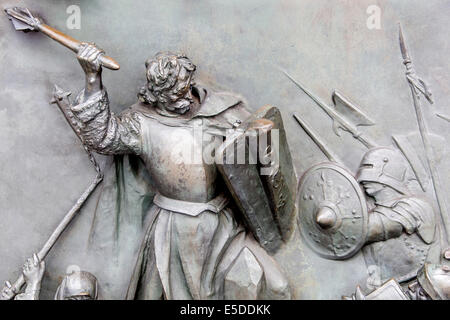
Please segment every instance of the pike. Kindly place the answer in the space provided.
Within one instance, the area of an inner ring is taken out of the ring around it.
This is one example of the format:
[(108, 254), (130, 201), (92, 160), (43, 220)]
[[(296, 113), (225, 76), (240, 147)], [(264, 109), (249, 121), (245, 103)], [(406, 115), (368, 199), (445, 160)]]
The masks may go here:
[[(55, 86), (52, 103), (56, 103), (63, 113), (66, 119), (81, 141), (90, 161), (94, 166), (97, 173), (96, 177), (82, 194), (72, 207), (66, 214), (50, 236), (37, 255), (40, 261), (44, 260), (47, 255), (61, 235), (93, 192), (103, 179), (103, 175), (99, 165), (94, 157), (82, 139), (78, 134), (76, 130), (75, 122), (73, 122), (73, 115), (70, 109), (70, 103), (68, 99), (71, 93), (69, 92), (65, 92), (56, 85)], [(6, 285), (12, 289), (16, 293), (20, 292), (21, 288), (26, 282), (22, 273), (17, 280), (11, 285), (7, 280)]]
[(337, 136), (341, 136), (339, 129), (346, 131), (352, 135), (356, 139), (369, 149), (375, 147), (375, 143), (361, 133), (358, 128), (360, 126), (369, 126), (374, 125), (374, 122), (360, 110), (351, 102), (340, 93), (337, 91), (333, 92), (332, 97), (334, 108), (329, 106), (324, 103), (290, 75), (286, 71), (282, 71), (291, 81), (314, 101), (333, 121), (333, 130)]
[[(5, 13), (12, 22), (15, 29), (19, 31), (27, 32), (32, 31), (38, 32), (39, 31), (68, 48), (76, 53), (83, 47), (83, 43), (61, 32), (46, 24), (43, 19), (32, 14), (28, 8), (13, 7), (5, 9)], [(103, 54), (98, 58), (102, 66), (112, 70), (118, 70), (120, 67), (118, 63), (112, 58)]]
[[(52, 233), (41, 249), (37, 254), (38, 259), (43, 261), (61, 235), (99, 184), (104, 179), (99, 164), (78, 132), (77, 123), (75, 118), (70, 108), (70, 104), (69, 97), (72, 93), (63, 91), (62, 89), (55, 85), (53, 96), (51, 103), (56, 103), (67, 121), (81, 142), (87, 154), (90, 161), (94, 166), (97, 175), (68, 212), (66, 214)], [(39, 30), (53, 38), (51, 35), (56, 34), (54, 39), (63, 44), (69, 47), (75, 51), (75, 41), (81, 46), (81, 43), (55, 30), (48, 26), (43, 24), (42, 20), (35, 18), (28, 9), (14, 8), (5, 10), (12, 21), (16, 29), (23, 31)], [(6, 281), (6, 286), (18, 293), (26, 282), (22, 273), (17, 280), (12, 284)], [(115, 70), (119, 68), (118, 64), (112, 59), (103, 55), (101, 58), (102, 64), (106, 67)]]
[(448, 122), (450, 122), (450, 116), (448, 116), (441, 114), (436, 114), (436, 116)]
[(403, 59), (403, 63), (406, 68), (406, 78), (411, 90), (417, 121), (422, 142), (424, 146), (427, 161), (431, 175), (431, 179), (434, 189), (442, 223), (445, 235), (445, 244), (448, 245), (450, 241), (450, 218), (445, 196), (440, 179), (432, 145), (430, 139), (427, 125), (424, 116), (420, 99), (420, 94), (424, 95), (424, 96), (430, 104), (433, 104), (432, 94), (427, 87), (424, 81), (417, 76), (410, 56), (406, 44), (401, 26), (399, 23), (399, 38), (400, 48)]
[(343, 164), (334, 153), (327, 148), (326, 145), (321, 139), (318, 134), (314, 132), (312, 128), (303, 120), (296, 114), (294, 112), (293, 116), (294, 118), (305, 132), (318, 147), (327, 158), (332, 162), (340, 163)]

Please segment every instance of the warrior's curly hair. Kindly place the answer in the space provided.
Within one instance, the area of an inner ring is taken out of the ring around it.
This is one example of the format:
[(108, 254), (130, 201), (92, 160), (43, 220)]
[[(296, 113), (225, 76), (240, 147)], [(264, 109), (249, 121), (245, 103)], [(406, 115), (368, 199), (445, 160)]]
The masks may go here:
[(190, 86), (193, 73), (197, 68), (185, 55), (175, 54), (168, 52), (160, 52), (153, 58), (148, 59), (145, 63), (146, 68), (147, 84), (141, 88), (138, 97), (141, 102), (155, 106), (159, 104), (163, 105), (167, 105), (183, 98)]

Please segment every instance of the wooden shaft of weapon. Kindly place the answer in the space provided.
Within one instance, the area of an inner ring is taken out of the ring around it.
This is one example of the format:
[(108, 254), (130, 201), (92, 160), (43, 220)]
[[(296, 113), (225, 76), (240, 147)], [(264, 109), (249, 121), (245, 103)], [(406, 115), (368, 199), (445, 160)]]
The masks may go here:
[(440, 181), (440, 177), (438, 173), (433, 150), (431, 144), (429, 140), (428, 129), (424, 118), (420, 101), (415, 87), (413, 83), (409, 82), (412, 93), (415, 110), (419, 128), (420, 135), (425, 149), (426, 157), (430, 171), (431, 175), (431, 179), (435, 192), (437, 202), (440, 212), (440, 216), (444, 230), (445, 236), (441, 234), (442, 239), (448, 245), (450, 242), (449, 236), (450, 228), (450, 220), (448, 216), (449, 212), (447, 206), (445, 195), (441, 194), (443, 190)]
[[(37, 254), (38, 258), (42, 261), (46, 257), (48, 253), (54, 245), (63, 232), (79, 211), (79, 210), (86, 201), (90, 195), (95, 189), (102, 180), (102, 176), (98, 174), (95, 179), (83, 193), (80, 197), (75, 204), (64, 217), (56, 228), (51, 235), (42, 248)], [(13, 285), (14, 291), (19, 292), (25, 281), (22, 273)]]
[[(363, 144), (363, 145), (369, 149), (378, 146), (374, 142), (367, 138), (362, 136), (357, 129), (357, 125), (349, 122), (343, 117), (338, 114), (333, 108), (331, 108), (321, 101), (305, 88), (285, 71), (282, 72), (299, 88), (313, 100), (318, 106), (322, 108), (329, 117), (335, 122), (339, 124), (339, 127), (353, 135), (353, 137)], [(338, 133), (335, 134), (339, 135)]]
[[(57, 30), (52, 27), (45, 24), (39, 24), (38, 27), (39, 31), (40, 31), (52, 39), (60, 43), (76, 53), (80, 50), (82, 42), (79, 41)], [(100, 63), (106, 68), (113, 70), (118, 70), (120, 67), (118, 63), (112, 58), (103, 54), (99, 56)]]
[[(103, 177), (99, 166), (95, 158), (85, 144), (70, 121), (70, 109), (66, 109), (63, 103), (66, 101), (60, 100), (54, 100), (62, 112), (65, 118), (77, 136), (81, 141), (84, 148), (90, 160), (93, 164), (97, 173), (97, 176), (80, 197), (75, 204), (63, 218), (57, 227), (53, 232), (39, 252), (36, 254), (41, 261), (45, 258), (60, 236), (79, 211), (82, 206), (98, 185), (102, 181)], [(25, 283), (25, 280), (22, 273), (13, 285), (14, 292), (19, 292)]]
[[(406, 68), (406, 78), (412, 93), (413, 101), (421, 139), (424, 146), (427, 163), (430, 170), (431, 179), (440, 214), (442, 224), (444, 231), (440, 232), (441, 242), (447, 245), (450, 243), (450, 221), (449, 216), (450, 212), (448, 211), (446, 194), (443, 194), (443, 190), (436, 162), (433, 148), (429, 139), (429, 135), (420, 100), (419, 91), (424, 94), (427, 99), (430, 103), (433, 103), (430, 97), (431, 93), (426, 93), (418, 88), (422, 87), (416, 84), (415, 71), (410, 57), (408, 53), (407, 48), (400, 24), (399, 29), (399, 35), (400, 47), (403, 59), (403, 63)], [(444, 257), (447, 258), (444, 253)]]
[(450, 122), (450, 117), (440, 114), (436, 114), (436, 116), (448, 122)]
[(363, 136), (364, 135), (359, 134), (359, 135), (354, 136), (357, 140), (361, 142), (365, 147), (369, 149), (373, 148), (377, 146), (377, 144), (376, 144), (368, 138)]
[(40, 260), (44, 259), (59, 237), (68, 225), (72, 220), (82, 206), (98, 185), (102, 180), (102, 178), (99, 174), (83, 193), (74, 205), (65, 216), (57, 227), (53, 232), (47, 241), (37, 255)]
[(309, 125), (299, 117), (295, 114), (293, 116), (294, 118), (302, 128), (308, 136), (309, 136), (322, 152), (330, 161), (338, 163), (342, 163), (343, 162), (336, 160), (338, 159), (326, 146), (324, 142), (320, 140), (319, 136), (315, 133), (313, 131)]

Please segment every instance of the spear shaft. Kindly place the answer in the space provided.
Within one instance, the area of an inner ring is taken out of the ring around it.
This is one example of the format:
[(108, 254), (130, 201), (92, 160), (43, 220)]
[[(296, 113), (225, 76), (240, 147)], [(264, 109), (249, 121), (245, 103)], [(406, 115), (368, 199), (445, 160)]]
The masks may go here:
[[(424, 116), (420, 99), (420, 93), (424, 94), (427, 99), (432, 103), (431, 96), (422, 80), (417, 79), (413, 64), (408, 52), (401, 26), (399, 26), (399, 41), (404, 64), (406, 68), (406, 77), (411, 90), (417, 121), (422, 142), (424, 146), (426, 158), (430, 171), (436, 198), (440, 213), (440, 217), (444, 228), (444, 235), (441, 235), (446, 246), (450, 241), (449, 237), (450, 225), (449, 213), (438, 170), (433, 148), (430, 140), (428, 128)], [(420, 82), (424, 87), (417, 87)]]
[(339, 128), (349, 133), (357, 140), (363, 144), (366, 148), (371, 149), (377, 145), (367, 137), (364, 136), (358, 129), (358, 124), (353, 123), (342, 116), (332, 108), (328, 106), (324, 103), (290, 75), (285, 71), (283, 71), (286, 77), (291, 80), (294, 84), (313, 100), (333, 121), (333, 129), (336, 134), (340, 137)]
[(446, 116), (442, 114), (436, 114), (436, 116), (448, 122), (450, 122), (450, 117), (448, 116)]
[(339, 158), (330, 151), (326, 146), (326, 145), (307, 123), (303, 120), (296, 114), (294, 113), (293, 117), (298, 123), (305, 132), (312, 140), (318, 147), (322, 152), (330, 161), (338, 163), (343, 163), (343, 162), (337, 159)]
[[(68, 99), (70, 92), (65, 92), (57, 86), (55, 84), (54, 97), (51, 103), (56, 103), (67, 121), (81, 142), (86, 152), (91, 163), (94, 165), (97, 175), (91, 183), (68, 212), (66, 214), (52, 233), (41, 249), (37, 254), (38, 258), (42, 261), (47, 255), (61, 235), (77, 214), (86, 201), (103, 179), (103, 175), (99, 165), (77, 130), (75, 123), (73, 121), (74, 117), (70, 109), (70, 103)], [(13, 287), (14, 292), (19, 292), (25, 283), (24, 274), (20, 274), (19, 278), (14, 282)]]

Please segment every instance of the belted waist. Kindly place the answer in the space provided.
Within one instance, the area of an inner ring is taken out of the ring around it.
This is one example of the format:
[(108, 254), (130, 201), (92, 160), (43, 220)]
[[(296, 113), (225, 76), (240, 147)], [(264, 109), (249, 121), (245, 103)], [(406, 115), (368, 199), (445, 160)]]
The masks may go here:
[(229, 200), (223, 193), (206, 203), (185, 201), (169, 198), (157, 193), (154, 198), (153, 202), (159, 207), (163, 209), (175, 212), (192, 216), (197, 216), (201, 213), (205, 211), (210, 211), (216, 213), (218, 213), (225, 208)]

